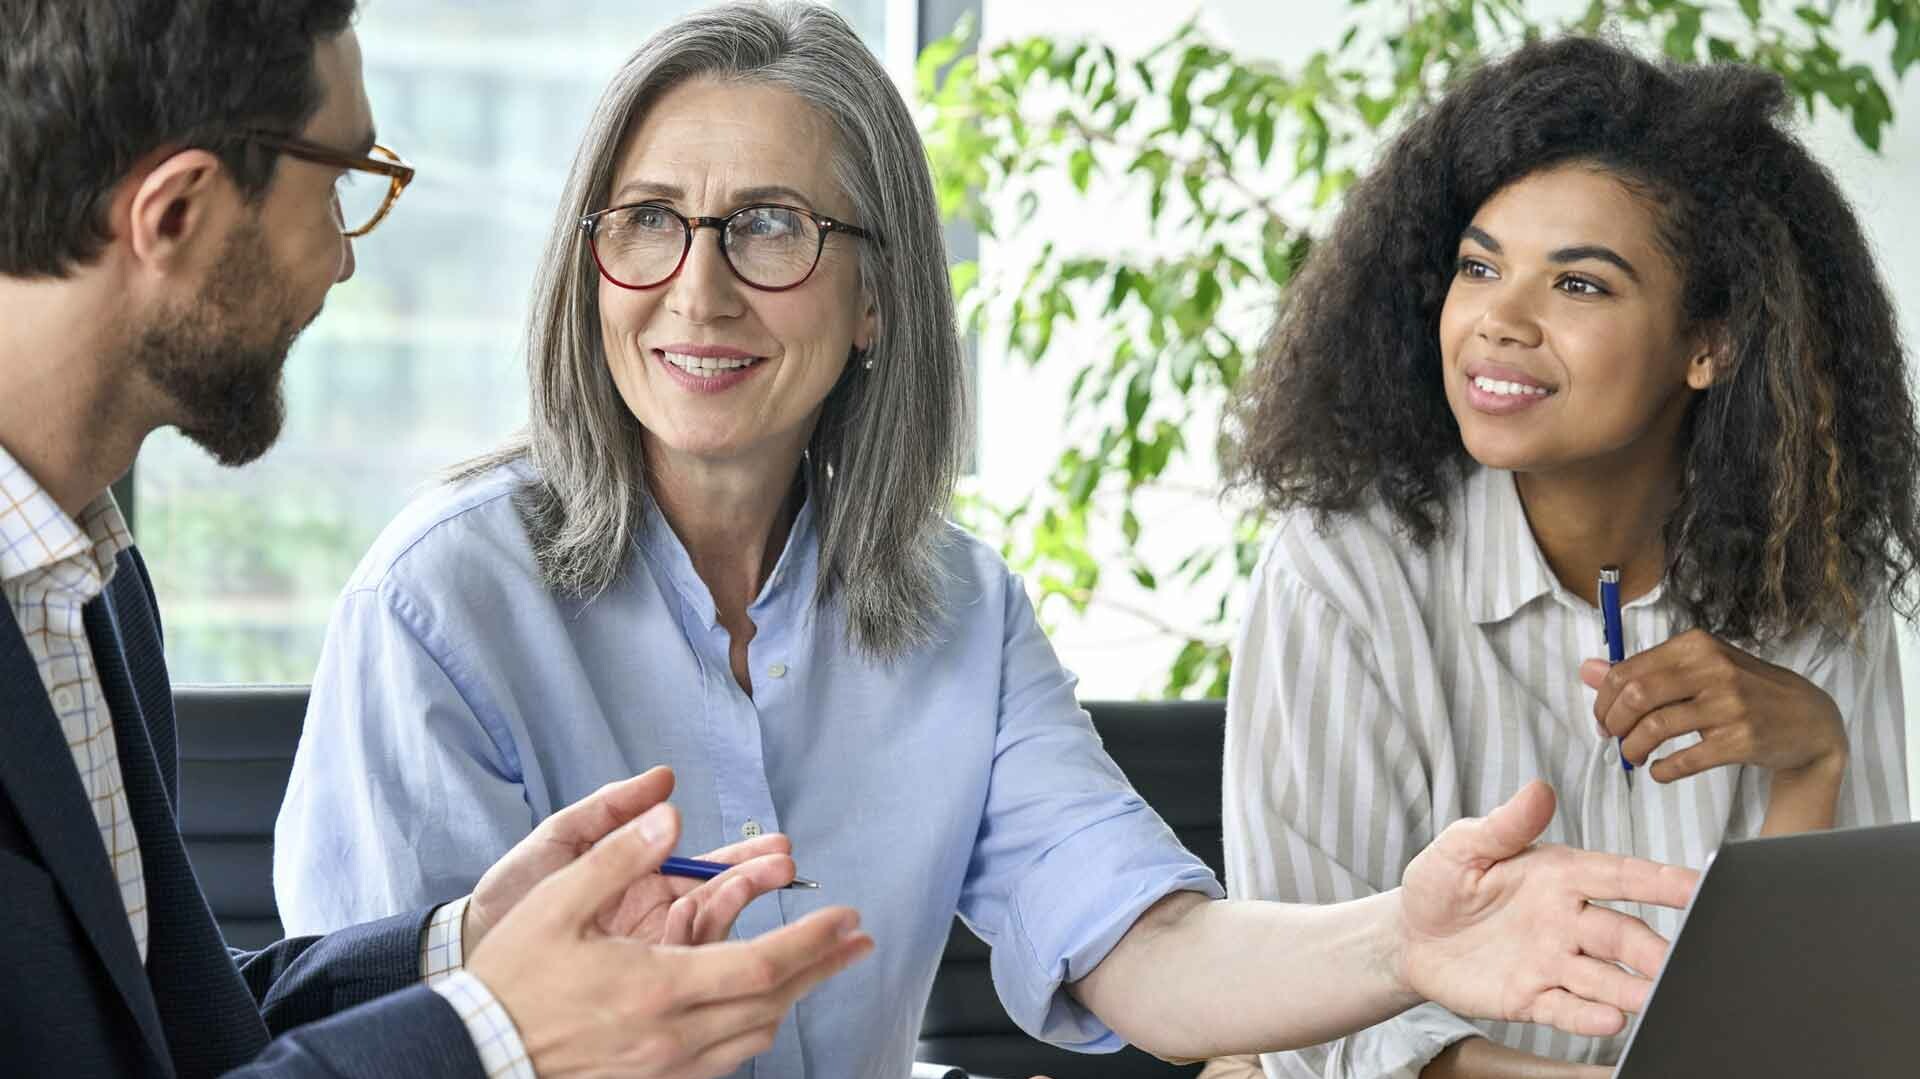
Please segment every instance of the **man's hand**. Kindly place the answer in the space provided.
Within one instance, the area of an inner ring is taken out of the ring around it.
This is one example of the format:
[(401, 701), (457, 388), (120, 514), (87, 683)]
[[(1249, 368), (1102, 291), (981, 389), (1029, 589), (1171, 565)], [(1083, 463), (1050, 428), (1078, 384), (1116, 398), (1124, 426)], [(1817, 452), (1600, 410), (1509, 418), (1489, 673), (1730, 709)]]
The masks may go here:
[[(753, 898), (790, 883), (796, 875), (788, 838), (774, 833), (699, 856), (705, 859), (733, 864), (735, 868), (707, 882), (652, 873), (635, 877), (618, 904), (604, 911), (599, 928), (611, 935), (631, 936), (652, 943), (679, 944), (709, 943), (726, 938), (737, 915)], [(549, 817), (491, 867), (475, 886), (462, 928), (463, 949), (470, 955), (490, 931), (531, 889), (559, 869), (571, 864), (607, 834), (669, 798), (675, 782), (670, 768), (657, 767), (630, 779), (609, 784)]]
[(1616, 900), (1683, 908), (1698, 882), (1697, 872), (1632, 858), (1533, 844), (1553, 817), (1553, 791), (1537, 780), (1487, 817), (1454, 822), (1407, 867), (1402, 889), (1402, 976), (1414, 992), (1461, 1014), (1484, 1018), (1549, 1024), (1583, 1036), (1609, 1036), (1624, 1028), (1627, 1013), (1642, 1008), (1669, 944), (1640, 920), (1590, 903)]
[(537, 1074), (549, 1079), (578, 1075), (618, 1074), (649, 1079), (699, 1079), (723, 1075), (772, 1046), (779, 1021), (802, 995), (871, 951), (873, 940), (858, 930), (858, 915), (848, 908), (827, 908), (753, 940), (689, 946), (657, 944), (612, 932), (635, 884), (653, 876), (678, 839), (679, 819), (672, 805), (656, 804), (529, 888), (469, 955), (465, 969), (488, 987), (514, 1021)]

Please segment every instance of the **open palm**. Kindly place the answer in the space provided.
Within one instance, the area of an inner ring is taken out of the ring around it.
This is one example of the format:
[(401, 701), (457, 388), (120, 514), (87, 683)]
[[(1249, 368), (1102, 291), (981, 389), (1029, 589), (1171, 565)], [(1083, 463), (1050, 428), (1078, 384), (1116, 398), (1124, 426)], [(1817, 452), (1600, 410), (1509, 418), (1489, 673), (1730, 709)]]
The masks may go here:
[(1542, 1023), (1585, 1036), (1608, 1036), (1624, 1028), (1627, 1013), (1642, 1009), (1669, 943), (1636, 918), (1593, 904), (1615, 900), (1684, 908), (1698, 881), (1697, 872), (1633, 858), (1534, 844), (1553, 816), (1553, 791), (1537, 780), (1487, 817), (1454, 822), (1408, 866), (1403, 882), (1406, 981), (1421, 995), (1461, 1014), (1490, 1019)]

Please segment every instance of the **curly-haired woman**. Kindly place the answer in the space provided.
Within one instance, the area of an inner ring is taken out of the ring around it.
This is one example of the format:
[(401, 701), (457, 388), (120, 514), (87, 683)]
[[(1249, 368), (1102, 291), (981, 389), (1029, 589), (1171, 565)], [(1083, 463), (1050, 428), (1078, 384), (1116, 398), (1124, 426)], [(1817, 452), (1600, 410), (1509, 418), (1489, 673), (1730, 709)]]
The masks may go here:
[[(1393, 142), (1293, 284), (1236, 411), (1231, 476), (1284, 515), (1256, 577), (1230, 692), (1225, 823), (1230, 892), (1267, 898), (1336, 902), (1393, 886), (1410, 857), (1451, 820), (1485, 812), (1525, 777), (1545, 776), (1563, 793), (1554, 840), (1698, 866), (1724, 839), (1899, 819), (1906, 811), (1901, 693), (1891, 611), (1915, 567), (1918, 441), (1895, 315), (1857, 220), (1830, 176), (1785, 127), (1788, 97), (1777, 76), (1737, 65), (1658, 67), (1611, 43), (1571, 38), (1531, 44), (1463, 79)], [(1429, 1004), (1338, 1043), (1263, 1058), (1268, 1076), (1604, 1075), (1623, 1039), (1574, 1037), (1524, 1023), (1475, 1024)], [(1596, 597), (1598, 570), (1619, 567), (1628, 659), (1608, 669)], [(1654, 925), (1673, 931), (1671, 912), (1649, 911)]]

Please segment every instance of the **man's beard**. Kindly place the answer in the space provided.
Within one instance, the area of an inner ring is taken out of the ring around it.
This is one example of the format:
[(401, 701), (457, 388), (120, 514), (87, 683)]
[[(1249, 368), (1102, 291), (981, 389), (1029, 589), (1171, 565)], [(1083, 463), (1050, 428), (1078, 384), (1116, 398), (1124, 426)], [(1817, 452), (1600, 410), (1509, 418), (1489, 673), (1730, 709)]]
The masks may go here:
[(273, 270), (260, 227), (245, 221), (230, 236), (199, 300), (182, 313), (169, 312), (138, 336), (134, 345), (136, 370), (142, 372), (176, 407), (178, 429), (224, 466), (238, 466), (259, 458), (276, 441), (286, 417), (280, 375), (293, 340), (303, 327), (277, 298), (278, 275)]

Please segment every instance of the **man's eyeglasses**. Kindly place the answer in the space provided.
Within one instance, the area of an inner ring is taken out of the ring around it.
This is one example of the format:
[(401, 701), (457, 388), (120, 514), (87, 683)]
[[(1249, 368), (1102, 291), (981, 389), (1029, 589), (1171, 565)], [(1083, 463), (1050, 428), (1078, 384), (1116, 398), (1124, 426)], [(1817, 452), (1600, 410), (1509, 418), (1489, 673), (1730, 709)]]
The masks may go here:
[(311, 163), (345, 170), (334, 184), (334, 208), (343, 236), (353, 238), (364, 236), (383, 220), (415, 175), (415, 169), (392, 150), (376, 143), (369, 154), (362, 156), (331, 148), (294, 137), (264, 132), (248, 132), (243, 136), (249, 141)]
[(733, 274), (743, 283), (764, 291), (786, 291), (806, 282), (816, 267), (828, 235), (836, 232), (881, 243), (878, 234), (801, 208), (773, 203), (746, 205), (722, 217), (688, 217), (658, 202), (616, 206), (589, 214), (579, 220), (602, 276), (617, 286), (637, 290), (660, 286), (680, 272), (698, 228), (716, 229), (721, 252)]

